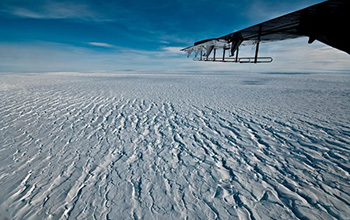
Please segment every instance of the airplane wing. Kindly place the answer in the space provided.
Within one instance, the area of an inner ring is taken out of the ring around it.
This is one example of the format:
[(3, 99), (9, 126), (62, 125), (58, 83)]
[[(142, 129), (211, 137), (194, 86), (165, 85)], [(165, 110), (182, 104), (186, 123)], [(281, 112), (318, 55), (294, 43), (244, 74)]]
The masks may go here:
[[(349, 29), (350, 15), (350, 0), (329, 0), (282, 16), (281, 16), (236, 32), (231, 33), (221, 37), (204, 40), (197, 42), (192, 45), (181, 50), (187, 52), (188, 58), (195, 51), (195, 60), (204, 61), (233, 62), (245, 62), (250, 63), (271, 62), (273, 58), (267, 57), (258, 57), (259, 43), (264, 42), (278, 41), (301, 37), (309, 37), (308, 44), (317, 40), (347, 53), (350, 54), (350, 33)], [(238, 48), (246, 42), (256, 42), (256, 47), (255, 56), (250, 58), (238, 58)], [(223, 57), (216, 57), (216, 49), (223, 49)], [(229, 58), (225, 54), (225, 50), (229, 50)], [(208, 56), (214, 51), (212, 58)], [(232, 57), (236, 54), (236, 57)], [(198, 58), (199, 53), (200, 57)]]

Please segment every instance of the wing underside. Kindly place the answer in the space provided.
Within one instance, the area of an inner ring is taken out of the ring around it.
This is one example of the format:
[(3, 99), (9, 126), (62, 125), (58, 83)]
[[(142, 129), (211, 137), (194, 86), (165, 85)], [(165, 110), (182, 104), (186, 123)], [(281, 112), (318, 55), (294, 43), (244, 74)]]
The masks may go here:
[[(247, 42), (256, 42), (256, 50), (255, 57), (248, 62), (259, 63), (258, 51), (260, 42), (278, 41), (306, 36), (309, 37), (309, 43), (312, 43), (315, 39), (328, 45), (350, 54), (350, 42), (349, 44), (350, 35), (348, 29), (348, 23), (350, 20), (350, 0), (329, 0), (301, 10), (290, 13), (273, 19), (221, 37), (204, 40), (197, 42), (192, 46), (183, 49), (181, 50), (187, 52), (188, 58), (194, 51), (195, 55), (195, 60), (231, 62), (243, 62), (237, 56), (239, 46)], [(215, 53), (218, 48), (223, 50), (223, 57), (219, 59), (215, 57)], [(228, 50), (229, 57), (225, 59), (225, 51)], [(214, 59), (208, 57), (214, 50)], [(228, 58), (234, 56), (236, 51), (236, 58)]]

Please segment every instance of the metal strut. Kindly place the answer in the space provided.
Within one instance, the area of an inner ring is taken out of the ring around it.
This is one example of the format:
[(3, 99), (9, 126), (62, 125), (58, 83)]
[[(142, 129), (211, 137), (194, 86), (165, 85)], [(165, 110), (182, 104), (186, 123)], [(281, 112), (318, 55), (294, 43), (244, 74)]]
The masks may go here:
[(225, 50), (226, 50), (224, 46), (223, 50), (223, 54), (222, 61), (225, 62)]
[(254, 63), (257, 63), (258, 61), (258, 54), (260, 42), (261, 37), (261, 33), (262, 25), (259, 25), (259, 28), (258, 39), (256, 47), (255, 56)]
[(216, 48), (214, 48), (213, 61), (217, 60), (216, 59)]
[(235, 62), (237, 63), (239, 60), (238, 56), (239, 52), (239, 45), (236, 50), (236, 55)]

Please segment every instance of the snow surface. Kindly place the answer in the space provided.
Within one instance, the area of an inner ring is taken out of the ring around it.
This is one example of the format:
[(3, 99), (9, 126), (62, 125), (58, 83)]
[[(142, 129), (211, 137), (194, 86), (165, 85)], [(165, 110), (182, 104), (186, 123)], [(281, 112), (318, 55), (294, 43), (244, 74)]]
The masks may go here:
[(0, 197), (1, 215), (9, 219), (318, 219), (350, 219), (350, 74), (307, 74), (289, 73), (267, 74), (210, 73), (172, 74), (103, 74), (51, 73), (50, 74), (0, 75)]

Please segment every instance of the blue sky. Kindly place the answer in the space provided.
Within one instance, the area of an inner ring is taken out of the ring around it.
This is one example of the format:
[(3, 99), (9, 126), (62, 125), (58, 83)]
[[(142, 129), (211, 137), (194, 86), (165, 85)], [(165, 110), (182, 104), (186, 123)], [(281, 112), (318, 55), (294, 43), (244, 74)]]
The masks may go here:
[[(94, 0), (76, 1), (41, 0), (0, 0), (0, 72), (70, 71), (188, 71), (237, 70), (272, 70), (287, 69), (292, 71), (299, 70), (322, 70), (326, 71), (341, 70), (350, 70), (348, 55), (318, 43), (309, 46), (304, 38), (300, 39), (271, 44), (264, 44), (262, 52), (275, 57), (275, 63), (263, 66), (258, 65), (214, 64), (194, 62), (179, 52), (180, 48), (191, 45), (196, 41), (208, 38), (217, 37), (310, 5), (321, 2), (320, 0), (288, 0), (284, 1), (276, 0), (222, 0), (218, 1), (206, 0), (175, 0), (171, 1), (157, 0), (121, 0), (98, 1)], [(251, 52), (251, 48), (247, 48), (247, 53)]]

